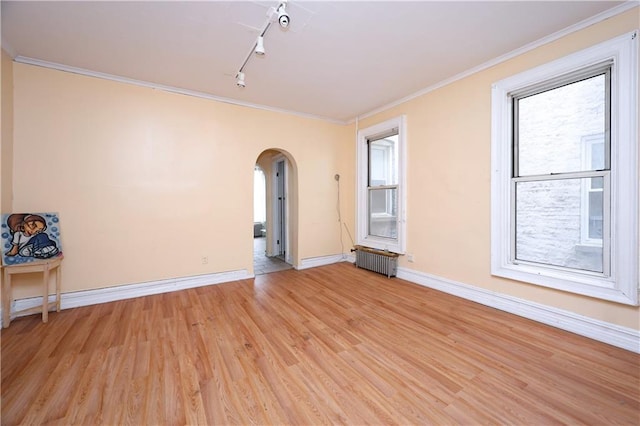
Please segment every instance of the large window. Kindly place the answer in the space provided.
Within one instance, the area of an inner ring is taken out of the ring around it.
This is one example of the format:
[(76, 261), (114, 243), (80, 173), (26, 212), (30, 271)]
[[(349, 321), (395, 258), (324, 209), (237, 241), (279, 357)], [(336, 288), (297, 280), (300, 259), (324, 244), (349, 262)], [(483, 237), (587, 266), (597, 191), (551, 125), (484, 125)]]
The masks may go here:
[[(512, 125), (513, 131), (513, 175), (511, 180), (514, 200), (511, 206), (514, 223), (513, 238), (515, 243), (514, 260), (600, 273), (607, 276), (610, 253), (608, 241), (609, 215), (604, 215), (604, 204), (610, 200), (609, 137), (603, 143), (591, 144), (592, 158), (604, 160), (599, 165), (597, 161), (582, 161), (583, 136), (596, 132), (609, 135), (610, 76), (611, 64), (607, 62), (586, 73), (582, 71), (567, 76), (560, 81), (537, 87), (535, 91), (511, 92), (513, 103)], [(592, 235), (592, 251), (580, 250), (583, 234)], [(583, 221), (582, 215), (592, 213), (593, 221)], [(592, 188), (585, 192), (581, 188)]]
[(492, 111), (492, 274), (614, 301), (633, 304), (638, 303), (637, 112), (637, 34), (632, 33), (496, 83), (493, 88)]
[(403, 220), (405, 184), (403, 160), (404, 144), (404, 118), (400, 117), (360, 131), (358, 135), (358, 244), (400, 253), (404, 253), (404, 218)]

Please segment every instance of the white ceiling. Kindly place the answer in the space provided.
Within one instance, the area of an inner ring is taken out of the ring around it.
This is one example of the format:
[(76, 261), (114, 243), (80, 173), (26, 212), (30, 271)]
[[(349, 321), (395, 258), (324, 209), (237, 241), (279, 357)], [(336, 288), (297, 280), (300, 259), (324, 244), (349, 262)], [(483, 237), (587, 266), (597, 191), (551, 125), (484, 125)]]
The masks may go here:
[(408, 2), (352, 1), (290, 1), (287, 8), (292, 20), (289, 29), (284, 31), (274, 24), (265, 36), (266, 56), (251, 57), (246, 67), (246, 87), (241, 89), (235, 86), (235, 75), (252, 48), (258, 33), (268, 23), (267, 12), (278, 1), (187, 2), (167, 1), (115, 2), (31, 2), (2, 0), (2, 46), (20, 61), (43, 61), (195, 92), (244, 104), (251, 104), (344, 122), (401, 99), (613, 8), (627, 8), (631, 4), (614, 1), (419, 1)]

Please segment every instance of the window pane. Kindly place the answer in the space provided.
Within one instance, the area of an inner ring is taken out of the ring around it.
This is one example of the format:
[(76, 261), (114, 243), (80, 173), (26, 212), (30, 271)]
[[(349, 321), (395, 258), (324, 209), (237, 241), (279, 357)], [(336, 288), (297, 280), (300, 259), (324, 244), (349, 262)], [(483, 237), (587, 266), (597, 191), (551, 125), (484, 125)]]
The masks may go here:
[(375, 190), (371, 189), (370, 192), (370, 212), (373, 214), (378, 214), (387, 213), (388, 207), (388, 190)]
[(385, 189), (369, 189), (369, 235), (388, 238), (397, 238), (397, 188), (389, 188)]
[[(605, 75), (599, 75), (594, 77), (524, 98), (517, 100), (518, 116), (517, 128), (518, 134), (518, 176), (522, 176), (592, 170), (591, 165), (583, 162), (581, 156), (581, 141), (584, 136), (605, 133), (606, 104)], [(604, 169), (604, 144), (593, 144), (591, 158), (597, 169)]]
[(604, 184), (604, 179), (601, 177), (593, 177), (595, 178), (591, 178), (591, 183), (590, 181), (591, 189), (602, 189)]
[(398, 136), (394, 135), (380, 139), (369, 141), (369, 186), (396, 185), (398, 180), (397, 165), (397, 148)]
[(591, 163), (590, 165), (592, 170), (601, 170), (605, 168), (605, 161), (604, 142), (599, 142), (597, 143), (592, 143), (590, 147), (591, 151)]
[(589, 193), (589, 225), (588, 234), (591, 239), (603, 239), (603, 191), (594, 191)]
[(602, 235), (602, 221), (598, 222), (598, 212), (602, 218), (603, 204), (602, 191), (598, 192), (600, 198), (589, 196), (587, 200), (583, 200), (582, 181), (590, 178), (516, 183), (516, 259), (551, 265), (598, 272), (603, 272), (603, 254), (602, 243), (588, 246), (581, 245), (581, 205), (588, 202), (589, 210), (593, 209), (593, 216), (589, 213), (589, 224), (593, 223), (594, 233)]

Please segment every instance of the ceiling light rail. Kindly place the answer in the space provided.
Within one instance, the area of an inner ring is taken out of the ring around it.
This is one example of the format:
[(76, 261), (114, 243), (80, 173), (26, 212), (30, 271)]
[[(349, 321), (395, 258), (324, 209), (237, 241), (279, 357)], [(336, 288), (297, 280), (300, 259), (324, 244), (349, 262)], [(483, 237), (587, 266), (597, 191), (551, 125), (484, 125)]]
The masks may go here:
[(286, 10), (287, 0), (282, 0), (277, 7), (273, 7), (269, 8), (267, 15), (269, 19), (257, 38), (255, 43), (243, 62), (236, 75), (236, 85), (241, 88), (246, 87), (245, 78), (245, 74), (244, 70), (250, 58), (254, 55), (265, 56), (264, 38), (267, 32), (273, 23), (277, 21), (282, 30), (287, 30), (290, 23), (290, 17)]

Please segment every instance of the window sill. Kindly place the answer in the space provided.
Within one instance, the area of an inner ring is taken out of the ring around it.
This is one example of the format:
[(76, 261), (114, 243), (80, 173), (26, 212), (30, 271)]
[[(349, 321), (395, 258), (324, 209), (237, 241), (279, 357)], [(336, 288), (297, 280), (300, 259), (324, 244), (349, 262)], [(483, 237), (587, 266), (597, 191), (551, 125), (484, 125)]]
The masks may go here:
[(549, 288), (629, 305), (637, 306), (637, 295), (628, 295), (617, 288), (615, 280), (609, 277), (605, 278), (600, 276), (553, 269), (524, 264), (506, 263), (502, 265), (492, 267), (491, 275)]

